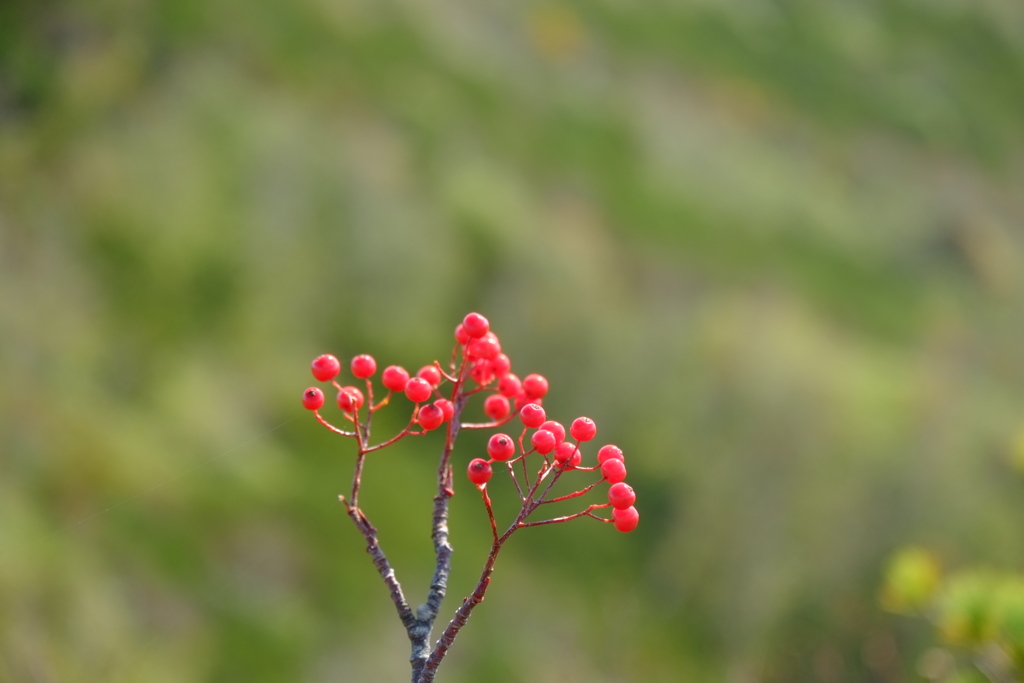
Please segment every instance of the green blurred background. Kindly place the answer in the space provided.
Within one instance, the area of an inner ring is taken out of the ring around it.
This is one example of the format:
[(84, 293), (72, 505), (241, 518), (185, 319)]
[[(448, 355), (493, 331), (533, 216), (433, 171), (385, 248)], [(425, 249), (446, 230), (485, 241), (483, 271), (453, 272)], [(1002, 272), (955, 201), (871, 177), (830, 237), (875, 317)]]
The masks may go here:
[[(1024, 564), (1024, 399), (1024, 8), (1015, 0), (942, 0), (494, 3), (345, 0), (179, 1), (96, 0), (0, 3), (0, 680), (16, 682), (407, 681), (408, 641), (337, 495), (349, 481), (351, 445), (320, 429), (298, 403), (313, 355), (364, 353), (413, 368), (449, 353), (452, 328), (469, 309), (487, 314), (519, 373), (542, 372), (552, 383), (547, 412), (564, 423), (583, 413), (597, 420), (600, 440), (624, 447), (643, 520), (629, 536), (589, 521), (530, 530), (512, 539), (488, 595), (441, 668), (442, 682), (913, 681), (931, 637), (927, 624), (884, 612), (878, 598), (886, 557), (909, 543), (929, 548), (946, 563), (1018, 569)], [(422, 600), (430, 574), (429, 511), (438, 434), (368, 464), (363, 502), (413, 601)], [(490, 535), (479, 501), (465, 486), (453, 502), (454, 573), (442, 622), (470, 591)], [(458, 462), (479, 454), (482, 435), (467, 435)]]

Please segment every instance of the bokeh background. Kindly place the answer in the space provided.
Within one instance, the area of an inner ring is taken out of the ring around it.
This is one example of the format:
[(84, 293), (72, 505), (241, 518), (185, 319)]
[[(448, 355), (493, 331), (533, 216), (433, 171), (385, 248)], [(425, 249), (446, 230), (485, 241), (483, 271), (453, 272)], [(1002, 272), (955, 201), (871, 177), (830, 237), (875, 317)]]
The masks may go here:
[[(1024, 561), (1024, 233), (1024, 6), (1013, 0), (467, 2), (463, 0), (180, 0), (0, 3), (0, 680), (16, 682), (406, 681), (408, 642), (337, 495), (348, 485), (352, 445), (320, 429), (298, 403), (316, 353), (362, 354), (413, 368), (449, 354), (452, 328), (469, 309), (487, 314), (519, 373), (542, 372), (552, 383), (547, 412), (564, 422), (585, 413), (626, 453), (643, 520), (632, 535), (587, 520), (518, 534), (502, 556), (490, 591), (440, 670), (444, 682), (915, 681), (932, 639), (927, 622), (885, 612), (878, 598), (887, 557), (903, 546), (924, 546), (945, 564), (1019, 569)], [(429, 506), (440, 437), (433, 434), (368, 465), (363, 501), (413, 601), (422, 599), (430, 573)], [(477, 575), (490, 534), (479, 501), (466, 486), (453, 502), (454, 573), (445, 612), (453, 611)], [(479, 455), (482, 436), (468, 435), (457, 459)]]

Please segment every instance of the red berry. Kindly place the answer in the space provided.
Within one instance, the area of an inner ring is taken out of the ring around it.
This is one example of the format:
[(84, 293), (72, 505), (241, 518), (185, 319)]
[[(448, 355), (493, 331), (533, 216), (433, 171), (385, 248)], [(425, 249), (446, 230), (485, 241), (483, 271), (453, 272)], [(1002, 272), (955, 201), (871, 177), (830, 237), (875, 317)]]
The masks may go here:
[(516, 451), (516, 443), (510, 436), (502, 433), (496, 433), (490, 437), (487, 447), (487, 451), (491, 458), (497, 461), (505, 461), (512, 457)]
[(417, 421), (425, 430), (429, 431), (435, 429), (441, 425), (444, 420), (443, 410), (435, 404), (427, 404), (420, 407), (417, 416)]
[(609, 503), (616, 509), (625, 509), (631, 507), (635, 503), (636, 497), (635, 493), (631, 486), (622, 481), (614, 484), (609, 488), (608, 495)]
[(478, 458), (472, 460), (469, 464), (467, 471), (468, 478), (475, 484), (481, 486), (487, 483), (491, 477), (493, 472), (490, 464), (485, 460)]
[(470, 372), (470, 376), (477, 384), (484, 385), (494, 380), (494, 374), (489, 361), (480, 359), (476, 361)]
[(447, 399), (442, 398), (435, 401), (434, 405), (441, 409), (443, 416), (443, 421), (448, 422), (454, 415), (454, 407), (451, 401)]
[(419, 403), (428, 400), (432, 393), (432, 386), (425, 380), (419, 377), (415, 377), (408, 380), (404, 388), (404, 392), (408, 399), (414, 402)]
[(597, 454), (597, 460), (599, 464), (603, 464), (607, 459), (616, 459), (624, 461), (624, 457), (620, 448), (614, 445), (608, 444), (600, 448)]
[(544, 397), (548, 391), (549, 386), (547, 379), (538, 374), (530, 374), (525, 377), (522, 382), (523, 389), (530, 399), (536, 399)]
[(522, 392), (521, 382), (515, 374), (508, 373), (500, 377), (498, 389), (501, 394), (511, 399), (514, 398)]
[(557, 443), (562, 443), (565, 439), (565, 429), (558, 421), (548, 420), (540, 425), (539, 429), (551, 432), (555, 437)]
[(580, 441), (589, 441), (595, 437), (597, 429), (596, 425), (590, 418), (584, 417), (580, 417), (573, 421), (570, 427), (570, 433), (572, 437)]
[(542, 455), (546, 455), (555, 449), (557, 444), (555, 435), (550, 431), (543, 429), (538, 429), (531, 437), (531, 443), (536, 451)]
[(546, 417), (544, 409), (539, 405), (535, 403), (528, 403), (522, 407), (519, 413), (521, 421), (526, 427), (533, 428), (537, 428), (545, 421)]
[(631, 506), (624, 509), (613, 509), (612, 514), (615, 527), (622, 532), (629, 532), (633, 530), (637, 527), (639, 520), (639, 514), (635, 507)]
[(404, 391), (406, 384), (409, 379), (409, 374), (405, 369), (400, 366), (393, 365), (387, 367), (382, 374), (381, 380), (384, 386), (390, 390), (395, 392)]
[(501, 352), (501, 347), (497, 337), (494, 333), (488, 332), (483, 337), (471, 341), (468, 347), (468, 353), (471, 358), (481, 358), (489, 360), (495, 359)]
[(417, 373), (418, 377), (428, 382), (431, 386), (435, 388), (440, 385), (442, 378), (441, 372), (435, 365), (428, 365), (421, 368)]
[(309, 410), (317, 410), (323, 406), (325, 400), (323, 392), (318, 387), (311, 387), (304, 390), (302, 402), (304, 407)]
[(566, 441), (557, 445), (555, 452), (555, 458), (556, 462), (563, 466), (567, 466), (572, 468), (580, 464), (582, 457), (577, 445), (571, 442)]
[(521, 410), (524, 406), (531, 403), (539, 406), (542, 405), (542, 399), (537, 399), (531, 400), (526, 396), (525, 392), (520, 392), (515, 398), (515, 408), (517, 411)]
[(489, 321), (479, 313), (471, 312), (465, 316), (462, 324), (465, 331), (471, 338), (479, 338), (484, 336), (489, 330)]
[(616, 484), (623, 481), (626, 477), (626, 467), (622, 460), (611, 458), (600, 465), (603, 478), (611, 484)]
[(352, 373), (356, 378), (363, 379), (372, 377), (376, 370), (376, 361), (372, 356), (364, 354), (353, 358), (350, 365)]
[(465, 329), (464, 325), (460, 323), (455, 329), (455, 336), (456, 340), (460, 345), (464, 345), (468, 343), (471, 338), (469, 334)]
[(485, 398), (484, 405), (484, 411), (487, 416), (496, 421), (503, 419), (509, 414), (510, 410), (509, 400), (505, 397), (499, 394), (494, 394)]
[(357, 411), (363, 405), (365, 400), (363, 394), (357, 387), (351, 386), (346, 386), (341, 389), (337, 396), (337, 404), (343, 411), (349, 413)]
[(492, 368), (496, 376), (500, 378), (504, 377), (510, 370), (511, 362), (508, 356), (503, 353), (499, 353), (491, 362)]
[(340, 363), (335, 356), (329, 354), (325, 354), (316, 358), (312, 363), (312, 373), (318, 381), (329, 381), (338, 375), (341, 368)]

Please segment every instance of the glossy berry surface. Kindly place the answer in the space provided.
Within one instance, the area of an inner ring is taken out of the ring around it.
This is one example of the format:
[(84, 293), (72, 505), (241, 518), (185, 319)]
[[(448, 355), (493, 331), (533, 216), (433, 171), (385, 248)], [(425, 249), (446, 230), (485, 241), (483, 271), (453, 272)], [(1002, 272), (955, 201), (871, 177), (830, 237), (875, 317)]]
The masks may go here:
[(513, 399), (517, 397), (522, 391), (521, 381), (514, 373), (507, 373), (500, 377), (498, 387), (499, 392), (508, 398)]
[(501, 348), (496, 336), (491, 333), (487, 333), (484, 337), (471, 341), (468, 347), (468, 353), (471, 358), (480, 358), (488, 360), (492, 360), (498, 357), (501, 352)]
[(419, 403), (428, 400), (432, 394), (432, 386), (425, 380), (419, 377), (415, 377), (408, 380), (404, 388), (404, 392), (408, 399), (414, 402)]
[(311, 368), (313, 376), (319, 381), (329, 381), (338, 375), (341, 368), (340, 363), (335, 356), (328, 354), (324, 354), (313, 360)]
[(538, 399), (532, 400), (526, 397), (525, 392), (522, 392), (515, 397), (514, 402), (515, 408), (518, 413), (525, 405), (533, 403), (538, 406), (542, 406), (542, 399)]
[(621, 460), (610, 458), (600, 465), (603, 478), (611, 484), (615, 484), (623, 481), (626, 477), (627, 471), (624, 462)]
[(337, 396), (337, 404), (344, 412), (349, 413), (356, 411), (364, 404), (365, 399), (362, 393), (357, 387), (351, 386), (346, 386), (341, 389)]
[(570, 433), (572, 437), (580, 441), (589, 441), (595, 437), (597, 430), (596, 424), (589, 418), (585, 417), (581, 417), (574, 420), (570, 427)]
[(555, 459), (560, 465), (574, 467), (578, 465), (581, 461), (582, 455), (577, 445), (571, 442), (566, 441), (558, 444), (555, 450)]
[(455, 329), (454, 335), (456, 340), (460, 345), (464, 345), (468, 343), (471, 338), (469, 334), (465, 329), (464, 325), (460, 323)]
[(531, 399), (543, 398), (547, 394), (549, 387), (547, 379), (540, 375), (535, 373), (526, 376), (522, 381), (522, 386), (527, 396)]
[(440, 370), (434, 365), (428, 365), (421, 368), (417, 373), (417, 377), (421, 378), (428, 382), (431, 386), (435, 388), (439, 386), (442, 380), (442, 375)]
[(466, 333), (472, 338), (479, 338), (484, 336), (489, 330), (489, 321), (482, 315), (478, 313), (472, 312), (465, 316), (462, 325)]
[(491, 465), (485, 460), (478, 458), (470, 462), (467, 469), (467, 474), (470, 481), (479, 486), (486, 484), (490, 479), (493, 473)]
[(547, 420), (541, 424), (538, 429), (542, 430), (546, 430), (552, 433), (556, 439), (556, 443), (564, 442), (566, 433), (564, 426), (558, 422), (553, 420)]
[(625, 509), (632, 506), (636, 500), (636, 496), (633, 488), (624, 482), (619, 482), (614, 484), (609, 488), (608, 495), (609, 502), (615, 509)]
[(488, 442), (487, 451), (491, 458), (497, 461), (505, 461), (512, 457), (516, 451), (516, 444), (511, 436), (502, 433), (498, 433), (491, 436)]
[(434, 404), (425, 404), (419, 410), (417, 416), (417, 421), (423, 429), (430, 431), (440, 426), (444, 420), (443, 410)]
[(612, 515), (614, 525), (620, 532), (629, 532), (633, 530), (637, 527), (639, 520), (639, 514), (635, 507), (630, 506), (624, 509), (613, 509)]
[(383, 385), (388, 389), (394, 392), (399, 392), (404, 391), (406, 384), (410, 378), (409, 374), (405, 369), (400, 366), (393, 365), (386, 367), (382, 374), (381, 380)]
[(484, 402), (484, 413), (493, 420), (497, 421), (507, 417), (511, 409), (508, 398), (499, 394), (495, 394), (487, 397)]
[(539, 429), (531, 435), (531, 443), (535, 450), (542, 455), (546, 455), (555, 449), (557, 443), (555, 435), (551, 432), (544, 429)]
[(454, 415), (454, 406), (450, 400), (442, 398), (435, 401), (434, 405), (438, 407), (442, 412), (443, 417), (443, 421), (449, 421)]
[(484, 385), (492, 381), (495, 376), (489, 361), (481, 359), (475, 362), (470, 372), (471, 377), (478, 385)]
[(496, 376), (500, 378), (505, 376), (510, 370), (511, 366), (511, 362), (508, 356), (503, 353), (499, 353), (496, 357), (491, 360), (492, 368)]
[(601, 447), (597, 454), (597, 460), (599, 464), (603, 464), (607, 459), (616, 459), (624, 461), (624, 455), (620, 448), (614, 445), (609, 444)]
[(521, 420), (525, 427), (533, 428), (537, 428), (545, 421), (546, 417), (545, 411), (540, 405), (533, 403), (528, 403), (522, 407), (519, 413)]
[(325, 399), (323, 392), (318, 387), (309, 387), (304, 391), (302, 401), (304, 407), (309, 410), (316, 410), (323, 406)]
[(365, 379), (373, 376), (376, 371), (376, 361), (372, 356), (365, 354), (353, 357), (350, 366), (353, 376), (360, 379)]

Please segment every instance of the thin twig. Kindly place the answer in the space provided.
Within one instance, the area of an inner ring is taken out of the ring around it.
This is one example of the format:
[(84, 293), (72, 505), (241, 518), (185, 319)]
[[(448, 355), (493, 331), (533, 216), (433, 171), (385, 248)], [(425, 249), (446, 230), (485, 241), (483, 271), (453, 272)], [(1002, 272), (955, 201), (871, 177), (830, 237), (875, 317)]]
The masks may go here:
[(391, 599), (395, 606), (400, 619), (407, 630), (414, 625), (416, 619), (405, 598), (400, 584), (395, 574), (377, 540), (377, 530), (369, 521), (365, 514), (353, 503), (349, 503), (344, 496), (339, 496), (340, 501), (345, 505), (347, 512), (364, 538), (367, 544), (367, 551), (390, 592)]
[(356, 433), (342, 430), (334, 426), (328, 422), (320, 415), (318, 410), (314, 412), (315, 418), (324, 426), (333, 432), (346, 437), (355, 437)]
[(593, 489), (600, 481), (593, 483), (583, 489), (578, 490), (572, 493), (551, 499), (544, 499), (543, 497), (537, 501), (537, 505), (552, 503), (567, 500), (584, 495)]
[(611, 505), (607, 503), (605, 504), (593, 504), (583, 511), (570, 515), (534, 522), (520, 522), (519, 528), (545, 525), (564, 522), (581, 517), (586, 516), (605, 522), (612, 522), (613, 520), (600, 517), (592, 513), (593, 510), (609, 507)]

